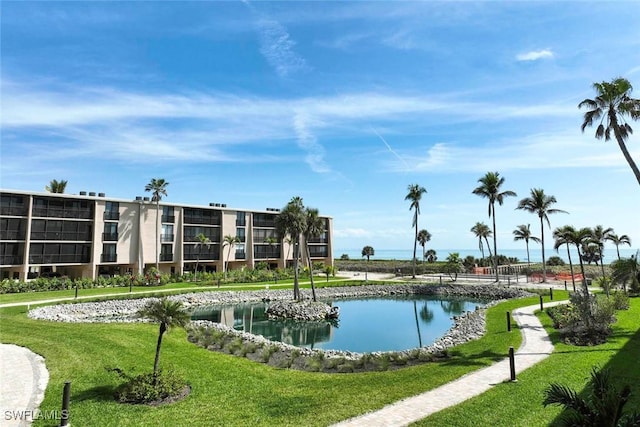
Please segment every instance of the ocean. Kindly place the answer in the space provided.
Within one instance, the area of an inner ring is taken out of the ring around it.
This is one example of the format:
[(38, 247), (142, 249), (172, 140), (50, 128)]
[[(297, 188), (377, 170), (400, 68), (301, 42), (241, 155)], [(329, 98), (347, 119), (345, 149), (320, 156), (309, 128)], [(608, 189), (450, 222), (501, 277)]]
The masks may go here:
[[(380, 249), (374, 248), (376, 254), (369, 259), (376, 260), (411, 260), (413, 255), (413, 248), (405, 249)], [(435, 249), (438, 260), (445, 260), (450, 253), (458, 252), (462, 259), (470, 255), (480, 259), (482, 255), (479, 249)], [(526, 248), (520, 249), (498, 249), (499, 254), (509, 257), (516, 258), (521, 262), (527, 262)], [(350, 259), (362, 259), (362, 248), (358, 249), (334, 249), (334, 257), (338, 259), (344, 254), (348, 255)], [(545, 258), (548, 259), (552, 256), (558, 256), (568, 263), (567, 251), (565, 245), (557, 251), (552, 248), (545, 248)], [(607, 264), (617, 259), (615, 247), (611, 248), (605, 247), (604, 254), (604, 262)], [(542, 262), (542, 256), (540, 247), (530, 248), (530, 262)], [(620, 256), (626, 258), (636, 254), (638, 249), (625, 247), (620, 249)], [(574, 263), (578, 263), (578, 257), (574, 247), (571, 250), (571, 258)], [(416, 251), (416, 256), (418, 260), (422, 260), (422, 247), (419, 245)], [(485, 256), (488, 256), (488, 251), (485, 250)]]

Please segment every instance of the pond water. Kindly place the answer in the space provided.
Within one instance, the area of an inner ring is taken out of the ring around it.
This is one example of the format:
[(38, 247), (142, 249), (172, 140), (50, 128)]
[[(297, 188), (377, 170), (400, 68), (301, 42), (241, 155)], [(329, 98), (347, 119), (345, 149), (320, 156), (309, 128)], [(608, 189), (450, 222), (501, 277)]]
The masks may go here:
[(447, 298), (418, 295), (398, 298), (376, 298), (342, 299), (325, 302), (340, 307), (340, 319), (336, 322), (309, 322), (269, 320), (266, 314), (268, 303), (248, 303), (225, 306), (210, 306), (197, 308), (192, 315), (192, 320), (208, 320), (225, 324), (235, 329), (263, 336), (268, 339), (302, 347), (358, 352), (391, 351), (398, 351), (430, 345), (447, 332), (453, 325), (452, 317), (484, 305), (486, 301), (469, 299)]

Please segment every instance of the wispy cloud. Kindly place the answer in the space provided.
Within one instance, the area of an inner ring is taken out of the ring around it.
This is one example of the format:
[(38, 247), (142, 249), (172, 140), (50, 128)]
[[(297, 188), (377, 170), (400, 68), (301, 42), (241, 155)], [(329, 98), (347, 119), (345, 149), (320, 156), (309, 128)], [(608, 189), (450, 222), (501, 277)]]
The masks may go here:
[(544, 49), (540, 50), (531, 51), (527, 52), (516, 55), (516, 59), (519, 61), (534, 61), (542, 59), (550, 58), (554, 58), (554, 53), (549, 49)]
[(397, 152), (393, 150), (386, 140), (381, 136), (375, 128), (371, 127), (373, 131), (380, 139), (385, 145), (387, 147), (388, 151), (392, 153), (398, 160), (404, 164), (408, 171), (410, 167), (406, 160), (400, 156)]
[(314, 172), (321, 173), (326, 173), (331, 171), (331, 170), (324, 160), (325, 149), (322, 145), (318, 143), (316, 136), (310, 131), (310, 118), (304, 113), (299, 113), (294, 116), (293, 123), (299, 147), (306, 151), (305, 161)]
[(285, 77), (295, 72), (303, 70), (308, 68), (304, 59), (295, 52), (294, 47), (296, 43), (291, 38), (285, 27), (273, 20), (263, 19), (258, 22), (260, 34), (261, 52), (270, 64), (281, 77)]

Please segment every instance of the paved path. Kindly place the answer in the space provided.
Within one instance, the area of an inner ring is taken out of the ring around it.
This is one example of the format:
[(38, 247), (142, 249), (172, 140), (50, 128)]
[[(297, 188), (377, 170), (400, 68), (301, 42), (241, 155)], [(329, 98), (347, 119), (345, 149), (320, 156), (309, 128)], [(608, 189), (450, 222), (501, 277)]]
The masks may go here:
[[(379, 410), (341, 422), (335, 426), (371, 427), (380, 426), (405, 426), (441, 410), (455, 405), (482, 393), (499, 383), (510, 380), (510, 368), (508, 358), (487, 367), (470, 373), (454, 381), (437, 388), (421, 394), (389, 405)], [(523, 341), (515, 356), (516, 374), (543, 360), (554, 350), (549, 337), (534, 312), (540, 309), (539, 305), (533, 305), (515, 310), (512, 315), (522, 330)], [(545, 307), (563, 303), (563, 302), (545, 303)]]
[(44, 393), (49, 379), (49, 375), (42, 357), (32, 352), (28, 349), (11, 344), (0, 344), (0, 423), (3, 427), (28, 426), (38, 416), (34, 411), (38, 408), (44, 397)]

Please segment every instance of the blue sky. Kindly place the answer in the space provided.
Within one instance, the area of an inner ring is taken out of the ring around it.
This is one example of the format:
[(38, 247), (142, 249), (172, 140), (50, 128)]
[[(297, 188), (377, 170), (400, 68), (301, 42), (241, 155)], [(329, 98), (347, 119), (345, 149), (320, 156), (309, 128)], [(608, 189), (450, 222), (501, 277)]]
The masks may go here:
[[(418, 183), (429, 191), (422, 199), (419, 225), (433, 233), (429, 248), (477, 248), (477, 240), (469, 230), (478, 220), (489, 224), (487, 201), (471, 193), (486, 171), (498, 171), (506, 180), (504, 188), (518, 193), (497, 208), (498, 248), (521, 248), (511, 235), (517, 225), (530, 223), (535, 235), (540, 235), (538, 217), (514, 208), (535, 186), (558, 199), (557, 207), (570, 213), (550, 216), (552, 228), (568, 224), (580, 227), (601, 224), (640, 243), (640, 188), (615, 142), (596, 141), (591, 130), (581, 134), (582, 114), (576, 104), (593, 96), (592, 83), (623, 76), (638, 87), (634, 97), (640, 97), (640, 5), (636, 2), (455, 1), (439, 2), (59, 2), (3, 2), (1, 12), (2, 134), (0, 187), (41, 192), (51, 179), (67, 179), (67, 192), (94, 191), (125, 200), (139, 195), (152, 177), (169, 180), (167, 201), (189, 204), (221, 202), (242, 210), (284, 206), (293, 195), (334, 219), (334, 248), (411, 249), (413, 244), (412, 214), (404, 198), (409, 184)], [(633, 125), (637, 131), (626, 144), (635, 160), (640, 163), (640, 123)]]

